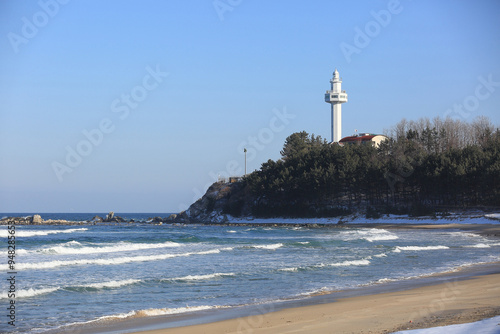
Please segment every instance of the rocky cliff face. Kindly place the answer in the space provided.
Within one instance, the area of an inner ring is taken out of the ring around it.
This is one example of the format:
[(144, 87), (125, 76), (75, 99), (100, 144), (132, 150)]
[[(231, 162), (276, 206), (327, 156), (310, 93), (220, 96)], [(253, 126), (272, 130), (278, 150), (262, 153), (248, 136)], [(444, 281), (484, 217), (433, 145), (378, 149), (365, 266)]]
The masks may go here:
[(191, 205), (187, 210), (176, 216), (174, 220), (178, 222), (195, 223), (223, 223), (228, 220), (228, 216), (233, 216), (237, 217), (250, 215), (250, 203), (252, 203), (249, 192), (246, 188), (244, 182), (227, 183), (217, 182), (210, 186), (204, 196)]

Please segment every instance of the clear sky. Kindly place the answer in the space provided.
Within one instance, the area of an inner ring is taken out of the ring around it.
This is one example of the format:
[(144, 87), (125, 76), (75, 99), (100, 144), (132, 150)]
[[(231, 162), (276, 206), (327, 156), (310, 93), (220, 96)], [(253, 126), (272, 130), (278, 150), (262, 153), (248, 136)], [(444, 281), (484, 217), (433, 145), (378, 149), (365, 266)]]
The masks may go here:
[(381, 133), (401, 120), (450, 116), (469, 121), (480, 115), (488, 116), (495, 125), (500, 125), (500, 2), (463, 0), (377, 1), (278, 1), (248, 0), (136, 1), (59, 0), (17, 1), (0, 2), (0, 212), (179, 212), (199, 197), (218, 175), (241, 175), (244, 171), (243, 147), (248, 149), (248, 172), (259, 168), (262, 162), (277, 158), (287, 135), (302, 130), (330, 139), (330, 106), (323, 101), (333, 70), (338, 68), (350, 101), (343, 105), (343, 136), (356, 131)]

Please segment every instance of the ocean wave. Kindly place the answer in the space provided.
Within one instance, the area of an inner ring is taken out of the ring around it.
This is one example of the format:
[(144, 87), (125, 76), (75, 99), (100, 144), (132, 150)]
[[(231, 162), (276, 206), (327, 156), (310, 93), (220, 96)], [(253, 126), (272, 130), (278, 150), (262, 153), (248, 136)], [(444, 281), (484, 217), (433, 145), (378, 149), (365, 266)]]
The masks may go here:
[(276, 243), (278, 244), (261, 245), (255, 245), (251, 246), (252, 248), (261, 249), (274, 250), (279, 248), (283, 246), (283, 244), (281, 243)]
[[(33, 289), (34, 288), (24, 289), (20, 289), (16, 291), (16, 298), (27, 298), (51, 293), (62, 290), (71, 291), (90, 288), (95, 289), (115, 288), (140, 282), (142, 280), (132, 279), (117, 281), (113, 281), (98, 283), (65, 287), (56, 287)], [(7, 293), (0, 295), (0, 299), (7, 299), (8, 297)]]
[(370, 242), (379, 241), (394, 240), (399, 239), (399, 237), (395, 235), (374, 235), (376, 236), (366, 237), (364, 239)]
[(397, 279), (389, 278), (380, 278), (382, 279), (378, 279), (375, 283), (377, 284), (381, 284), (386, 283), (393, 282), (397, 281)]
[(212, 273), (214, 274), (198, 275), (187, 275), (187, 276), (168, 279), (169, 281), (173, 280), (178, 281), (183, 281), (202, 280), (206, 280), (214, 278), (231, 276), (235, 276), (237, 274), (233, 273)]
[(438, 245), (440, 246), (398, 246), (392, 251), (398, 253), (402, 251), (416, 251), (435, 250), (440, 250), (449, 249), (449, 247), (448, 246), (444, 246)]
[(376, 241), (393, 240), (399, 239), (398, 236), (384, 229), (369, 228), (371, 229), (365, 229), (350, 231), (345, 231), (341, 233), (341, 237), (346, 241), (357, 239), (363, 239), (372, 242)]
[(367, 231), (361, 231), (361, 234), (367, 234), (362, 238), (370, 242), (378, 241), (393, 240), (399, 239), (400, 238), (396, 235), (384, 229), (371, 229)]
[(342, 262), (329, 264), (326, 266), (332, 266), (336, 267), (343, 266), (358, 266), (369, 265), (371, 262), (367, 259), (364, 259), (360, 260), (344, 261)]
[(135, 279), (126, 279), (128, 280), (112, 281), (105, 282), (99, 283), (94, 283), (83, 285), (76, 286), (73, 288), (87, 288), (98, 289), (113, 288), (117, 288), (123, 286), (134, 284), (141, 282), (141, 280)]
[(127, 313), (112, 315), (104, 316), (94, 320), (87, 322), (88, 323), (106, 321), (110, 321), (122, 319), (148, 317), (153, 316), (168, 315), (186, 313), (206, 310), (215, 309), (227, 308), (230, 306), (210, 305), (203, 305), (199, 306), (190, 306), (175, 308), (164, 308), (148, 309), (133, 311)]
[(332, 291), (328, 288), (326, 287), (322, 287), (311, 291), (304, 292), (299, 294), (299, 296), (305, 296), (309, 297), (321, 295), (327, 294), (331, 292)]
[(299, 268), (297, 267), (292, 267), (290, 268), (282, 268), (278, 270), (281, 271), (295, 272), (299, 271)]
[(337, 267), (360, 266), (364, 266), (369, 265), (372, 263), (369, 261), (370, 257), (367, 258), (359, 260), (348, 260), (340, 262), (332, 263), (322, 263), (314, 265), (312, 265), (304, 267), (291, 267), (281, 268), (277, 271), (292, 272), (302, 271), (304, 270), (321, 268), (328, 267)]
[(94, 247), (82, 246), (82, 244), (77, 242), (75, 243), (71, 242), (47, 248), (30, 251), (27, 253), (34, 253), (61, 254), (67, 255), (76, 254), (85, 254), (106, 253), (110, 253), (151, 249), (179, 247), (181, 244), (169, 241), (164, 243), (151, 244), (139, 243), (121, 242), (113, 246), (100, 246)]
[[(17, 270), (36, 269), (50, 269), (63, 266), (82, 265), (117, 265), (134, 262), (142, 262), (162, 260), (178, 257), (185, 257), (195, 255), (202, 255), (217, 254), (223, 251), (232, 250), (232, 248), (223, 248), (197, 252), (192, 252), (176, 254), (166, 254), (143, 256), (125, 257), (121, 257), (106, 259), (91, 259), (69, 260), (57, 260), (45, 262), (31, 263), (21, 263), (16, 265)], [(6, 269), (6, 266), (2, 267)]]
[(322, 263), (314, 266), (312, 266), (317, 268), (328, 267), (335, 267), (354, 266), (360, 266), (369, 265), (371, 262), (367, 259), (363, 259), (361, 260), (347, 260), (342, 262), (332, 263), (326, 263), (328, 264)]
[(481, 243), (478, 244), (465, 246), (465, 247), (472, 248), (490, 248), (491, 246), (487, 244)]
[[(50, 234), (71, 233), (82, 231), (86, 231), (89, 229), (85, 228), (72, 228), (74, 229), (58, 230), (19, 230), (21, 229), (16, 230), (15, 236), (18, 237), (26, 237), (41, 236), (45, 236)], [(10, 235), (7, 230), (0, 230), (0, 237), (6, 237)]]
[[(27, 289), (22, 289), (16, 290), (15, 295), (16, 298), (27, 298), (45, 294), (47, 294), (51, 293), (60, 289), (60, 287), (56, 287), (54, 288), (47, 288), (35, 289), (31, 288)], [(0, 294), (0, 299), (8, 299), (8, 295), (9, 294), (5, 293), (1, 295)]]

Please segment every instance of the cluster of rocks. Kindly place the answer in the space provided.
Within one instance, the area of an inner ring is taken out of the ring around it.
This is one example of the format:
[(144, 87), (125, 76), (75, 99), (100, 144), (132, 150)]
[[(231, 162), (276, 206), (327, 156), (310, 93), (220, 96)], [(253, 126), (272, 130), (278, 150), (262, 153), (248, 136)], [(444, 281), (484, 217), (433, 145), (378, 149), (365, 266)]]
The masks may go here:
[(20, 217), (7, 217), (0, 219), (0, 225), (14, 224), (17, 225), (42, 225), (42, 224), (46, 225), (69, 224), (80, 224), (83, 222), (73, 222), (65, 220), (60, 220), (50, 219), (46, 220), (42, 219), (40, 215), (36, 214), (32, 216)]
[(95, 215), (90, 221), (90, 222), (95, 223), (103, 223), (101, 222), (110, 223), (117, 223), (130, 222), (134, 222), (134, 220), (127, 221), (127, 220), (119, 216), (115, 216), (113, 211), (112, 211), (108, 213), (105, 218)]
[[(105, 217), (95, 216), (90, 220), (82, 221), (71, 221), (59, 219), (42, 219), (41, 215), (36, 214), (32, 216), (18, 217), (7, 217), (0, 219), (0, 225), (6, 225), (10, 224), (21, 225), (75, 225), (87, 224), (108, 223), (133, 223), (137, 222), (133, 219), (127, 220), (119, 216), (115, 216), (111, 210)], [(146, 220), (147, 223), (163, 224), (164, 223), (174, 223), (179, 215), (173, 214), (168, 217), (153, 217)]]

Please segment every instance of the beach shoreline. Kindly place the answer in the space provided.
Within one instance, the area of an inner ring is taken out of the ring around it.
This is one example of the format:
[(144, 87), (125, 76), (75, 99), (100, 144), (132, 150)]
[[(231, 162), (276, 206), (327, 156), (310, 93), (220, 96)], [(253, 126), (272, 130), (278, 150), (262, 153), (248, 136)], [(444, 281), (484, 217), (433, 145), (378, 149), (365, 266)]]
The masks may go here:
[(257, 312), (243, 317), (187, 326), (130, 332), (134, 334), (177, 334), (200, 333), (212, 334), (221, 333), (253, 333), (260, 334), (301, 332), (308, 333), (391, 333), (402, 330), (425, 328), (473, 322), (500, 315), (500, 263), (496, 263), (494, 267), (496, 272), (462, 278), (450, 276), (447, 279), (421, 286), (417, 283), (414, 287), (400, 290), (357, 295), (355, 291), (347, 292), (355, 295), (350, 297), (342, 297), (343, 293), (332, 293), (330, 297), (337, 296), (334, 301), (326, 302), (321, 298), (317, 298), (315, 304), (281, 309), (261, 314)]
[[(450, 272), (431, 275), (427, 277), (403, 280), (308, 297), (303, 299), (277, 302), (259, 305), (234, 307), (177, 315), (136, 318), (88, 327), (80, 328), (83, 333), (111, 333), (115, 332), (141, 334), (227, 333), (287, 333), (291, 332), (330, 333), (333, 327), (336, 333), (388, 333), (403, 330), (472, 322), (495, 316), (500, 314), (500, 262), (469, 266)], [(365, 227), (388, 229), (408, 229), (457, 230), (492, 237), (500, 237), (500, 224), (471, 224), (451, 223), (447, 224), (347, 224), (338, 227)]]

